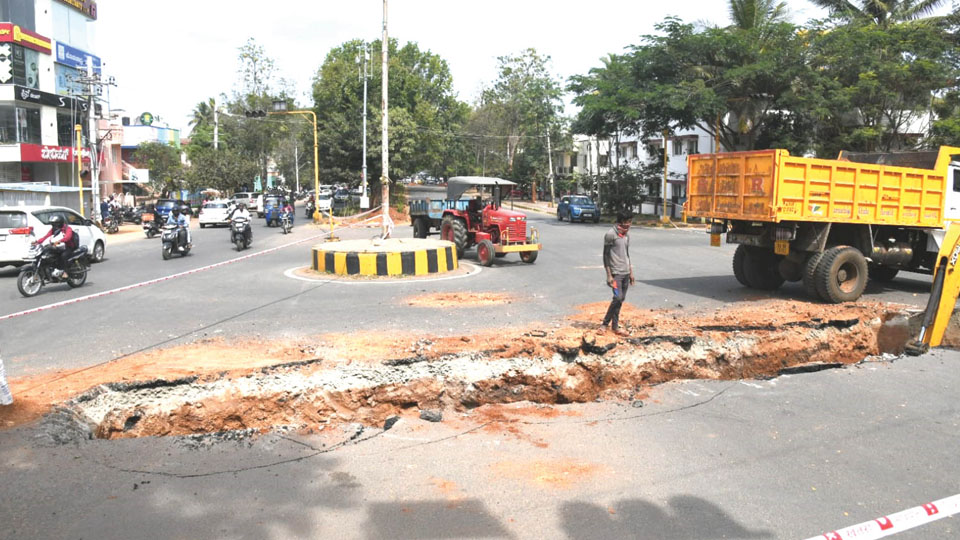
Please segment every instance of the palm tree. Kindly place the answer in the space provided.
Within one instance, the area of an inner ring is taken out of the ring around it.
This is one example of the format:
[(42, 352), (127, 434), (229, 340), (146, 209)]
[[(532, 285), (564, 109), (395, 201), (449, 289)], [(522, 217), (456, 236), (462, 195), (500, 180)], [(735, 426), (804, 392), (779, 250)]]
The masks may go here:
[(211, 125), (214, 121), (214, 109), (216, 106), (216, 102), (215, 98), (210, 98), (206, 101), (203, 101), (197, 104), (192, 112), (192, 118), (189, 123), (189, 125), (196, 127)]
[(730, 16), (735, 28), (746, 30), (760, 29), (772, 23), (785, 22), (787, 15), (786, 2), (774, 0), (729, 0), (729, 6)]
[(936, 9), (945, 4), (946, 0), (859, 0), (855, 3), (848, 0), (810, 0), (813, 4), (829, 10), (831, 15), (835, 15), (851, 21), (864, 21), (883, 26), (896, 22), (912, 21), (929, 17)]

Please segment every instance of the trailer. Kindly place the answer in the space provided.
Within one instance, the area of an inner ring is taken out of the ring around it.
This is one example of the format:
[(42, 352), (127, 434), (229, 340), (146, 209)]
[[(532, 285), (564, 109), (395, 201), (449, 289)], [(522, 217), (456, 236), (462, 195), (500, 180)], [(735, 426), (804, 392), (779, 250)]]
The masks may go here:
[(951, 221), (960, 221), (960, 147), (942, 147), (936, 151), (897, 153), (843, 153), (835, 160), (791, 156), (785, 149), (693, 155), (688, 157), (688, 200), (684, 207), (687, 215), (711, 220), (711, 244), (719, 247), (723, 233), (727, 243), (739, 244), (733, 258), (733, 273), (739, 282), (748, 287), (770, 290), (779, 288), (785, 281), (802, 282), (809, 295), (833, 303), (856, 300), (862, 293), (869, 278), (889, 282), (902, 270), (932, 274), (937, 265), (937, 256)]

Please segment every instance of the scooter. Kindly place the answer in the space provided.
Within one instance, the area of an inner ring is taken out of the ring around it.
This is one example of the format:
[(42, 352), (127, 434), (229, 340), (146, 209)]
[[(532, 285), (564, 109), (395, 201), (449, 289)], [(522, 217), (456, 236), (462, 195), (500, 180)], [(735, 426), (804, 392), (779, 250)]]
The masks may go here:
[(175, 252), (183, 256), (187, 256), (192, 246), (189, 230), (187, 228), (187, 243), (181, 251), (177, 247), (179, 226), (174, 224), (171, 224), (162, 226), (161, 242), (162, 240), (162, 256), (164, 260), (170, 259)]
[(283, 232), (285, 234), (289, 233), (292, 229), (293, 225), (293, 221), (292, 216), (290, 212), (284, 212), (281, 216), (280, 224)]
[(147, 238), (152, 238), (160, 234), (163, 223), (161, 222), (162, 216), (158, 216), (154, 213), (144, 213), (142, 216), (142, 227)]
[(252, 230), (249, 236), (245, 233), (249, 227), (250, 220), (243, 217), (234, 217), (231, 223), (231, 242), (235, 244), (237, 251), (241, 251), (244, 249), (249, 247), (252, 241)]
[(70, 288), (80, 287), (86, 282), (88, 270), (87, 261), (87, 247), (80, 246), (66, 262), (67, 269), (63, 272), (55, 272), (60, 255), (58, 250), (49, 245), (42, 246), (33, 244), (24, 260), (30, 263), (20, 270), (17, 281), (18, 290), (25, 297), (32, 297), (39, 293), (43, 286), (47, 283), (59, 283), (66, 282)]
[(107, 233), (112, 234), (119, 232), (119, 221), (113, 214), (109, 214), (104, 216), (102, 221), (103, 227)]

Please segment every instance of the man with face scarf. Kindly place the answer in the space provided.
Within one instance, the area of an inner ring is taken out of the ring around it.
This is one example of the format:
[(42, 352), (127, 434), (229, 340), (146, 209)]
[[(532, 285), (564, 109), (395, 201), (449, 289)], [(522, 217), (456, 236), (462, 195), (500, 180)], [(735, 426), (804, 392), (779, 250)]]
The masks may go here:
[(619, 335), (624, 335), (619, 326), (619, 314), (629, 286), (635, 283), (629, 252), (629, 230), (632, 224), (632, 214), (628, 212), (620, 212), (617, 216), (617, 221), (613, 228), (605, 234), (604, 239), (603, 260), (606, 273), (606, 282), (613, 292), (613, 297), (602, 323), (604, 327), (609, 325), (613, 332)]

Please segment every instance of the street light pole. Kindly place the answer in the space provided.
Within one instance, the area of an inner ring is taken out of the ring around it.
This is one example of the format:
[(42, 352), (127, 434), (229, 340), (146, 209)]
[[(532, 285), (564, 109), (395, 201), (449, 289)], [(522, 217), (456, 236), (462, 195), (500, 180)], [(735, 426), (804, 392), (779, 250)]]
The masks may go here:
[(368, 181), (367, 172), (367, 109), (368, 83), (369, 73), (368, 74), (369, 51), (365, 43), (364, 45), (362, 66), (363, 92), (362, 134), (362, 160), (362, 203), (364, 198), (368, 204), (362, 207), (366, 209), (369, 205)]
[(382, 101), (381, 105), (382, 127), (382, 168), (381, 181), (382, 237), (385, 239), (390, 237), (390, 223), (389, 210), (390, 206), (389, 191), (389, 180), (388, 169), (389, 161), (388, 110), (388, 28), (387, 24), (388, 6), (387, 0), (383, 0), (382, 58)]

